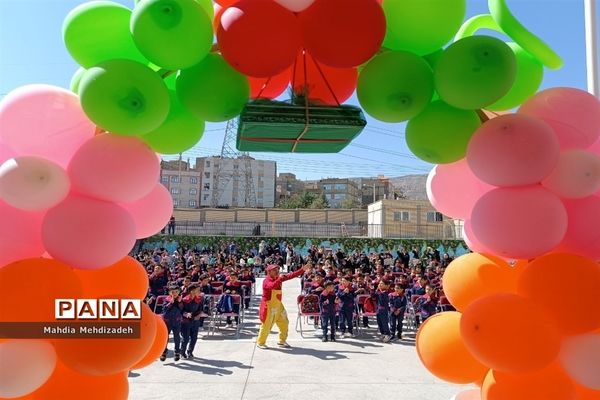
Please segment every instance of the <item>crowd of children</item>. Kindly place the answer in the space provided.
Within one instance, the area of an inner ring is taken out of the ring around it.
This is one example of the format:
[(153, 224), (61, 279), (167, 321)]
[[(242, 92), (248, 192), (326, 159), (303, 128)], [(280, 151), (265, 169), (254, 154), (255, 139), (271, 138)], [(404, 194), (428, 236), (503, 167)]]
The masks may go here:
[[(181, 249), (171, 254), (163, 249), (142, 252), (135, 257), (147, 268), (149, 276), (149, 291), (146, 301), (151, 308), (162, 313), (169, 331), (173, 334), (175, 349), (175, 360), (192, 357), (199, 331), (208, 315), (207, 295), (239, 295), (242, 300), (230, 305), (235, 316), (241, 306), (247, 309), (250, 305), (250, 294), (257, 274), (263, 271), (265, 265), (275, 264), (293, 271), (306, 263), (312, 267), (309, 273), (304, 275), (301, 282), (304, 295), (317, 295), (324, 341), (336, 341), (336, 330), (344, 337), (353, 336), (358, 312), (372, 312), (376, 318), (378, 328), (385, 342), (402, 338), (403, 321), (408, 305), (412, 306), (417, 316), (418, 324), (437, 312), (451, 307), (445, 299), (441, 286), (444, 270), (453, 259), (446, 254), (440, 256), (439, 252), (430, 248), (422, 255), (414, 248), (411, 253), (404, 250), (399, 251), (394, 254), (387, 252), (367, 254), (356, 251), (347, 255), (341, 251), (333, 252), (313, 246), (305, 257), (290, 253), (288, 245), (272, 246), (263, 242), (259, 248), (251, 252), (243, 253), (239, 252), (235, 243), (223, 243), (219, 248), (196, 251)], [(233, 321), (228, 316), (227, 326), (240, 322), (236, 316)], [(363, 316), (362, 325), (368, 328), (368, 318)], [(166, 360), (167, 352), (166, 348), (160, 360)], [(363, 302), (357, 302), (357, 296), (362, 296)]]

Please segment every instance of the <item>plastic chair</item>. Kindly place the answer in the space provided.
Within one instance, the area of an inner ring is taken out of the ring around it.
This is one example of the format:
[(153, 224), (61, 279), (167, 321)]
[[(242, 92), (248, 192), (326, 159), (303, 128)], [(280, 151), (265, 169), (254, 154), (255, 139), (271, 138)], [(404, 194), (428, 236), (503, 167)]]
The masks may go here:
[[(375, 312), (365, 312), (364, 309), (364, 305), (367, 299), (372, 297), (370, 296), (372, 295), (365, 294), (361, 294), (357, 295), (355, 300), (356, 304), (357, 316), (357, 326), (359, 321), (364, 317), (368, 318), (371, 317), (376, 317), (377, 313)], [(360, 334), (360, 331), (357, 332)]]
[[(158, 314), (162, 312), (162, 308), (164, 305), (168, 296), (166, 295), (161, 295), (156, 297), (154, 305), (154, 313)], [(160, 307), (160, 310), (158, 310), (158, 307)]]
[(214, 323), (211, 325), (212, 329), (213, 336), (217, 328), (220, 330), (220, 325), (224, 318), (238, 318), (238, 322), (235, 329), (235, 335), (236, 339), (239, 338), (240, 329), (243, 322), (243, 317), (244, 313), (243, 311), (242, 296), (237, 294), (230, 294), (234, 310), (235, 310), (237, 305), (237, 312), (234, 311), (230, 312), (219, 312), (216, 306), (220, 300), (223, 295), (218, 296), (219, 300), (215, 304), (215, 310), (213, 319)]
[[(297, 299), (298, 312), (296, 322), (296, 332), (300, 332), (300, 336), (304, 338), (303, 320), (302, 322), (303, 317), (308, 325), (310, 317), (319, 318), (321, 314), (319, 308), (319, 296), (312, 294), (307, 295), (299, 295)], [(317, 311), (309, 309), (308, 304), (317, 304)]]

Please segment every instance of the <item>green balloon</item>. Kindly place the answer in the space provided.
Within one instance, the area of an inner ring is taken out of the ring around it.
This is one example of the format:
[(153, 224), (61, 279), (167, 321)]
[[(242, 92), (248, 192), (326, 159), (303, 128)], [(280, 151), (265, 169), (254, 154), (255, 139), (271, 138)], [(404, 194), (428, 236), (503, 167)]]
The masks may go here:
[(451, 40), (459, 29), (466, 15), (466, 0), (384, 0), (383, 7), (387, 22), (387, 33), (383, 46), (395, 50), (409, 51), (421, 55), (429, 54), (442, 47)]
[(240, 114), (250, 95), (250, 87), (247, 77), (234, 70), (219, 54), (209, 54), (201, 63), (191, 68), (180, 71), (176, 83), (176, 90), (180, 100), (185, 107), (202, 120), (213, 122), (220, 122), (229, 120)]
[(455, 162), (465, 157), (469, 140), (481, 124), (481, 120), (475, 111), (457, 109), (439, 100), (433, 102), (420, 114), (408, 122), (405, 136), (408, 147), (419, 158), (432, 164), (443, 164)]
[[(195, 0), (204, 10), (211, 20), (211, 22), (214, 18), (214, 7), (212, 1), (213, 0)], [(136, 5), (140, 3), (142, 1), (140, 0), (134, 0), (134, 4)]]
[(78, 6), (69, 13), (63, 23), (63, 38), (67, 49), (75, 61), (83, 67), (88, 68), (112, 59), (128, 59), (146, 63), (147, 61), (137, 48), (129, 31), (129, 23), (131, 15), (131, 10), (124, 6), (110, 1), (91, 1)]
[(490, 36), (472, 36), (461, 39), (448, 47), (438, 61), (434, 73), (436, 89), (442, 100), (457, 108), (473, 110), (483, 108), (499, 100), (508, 93), (515, 81), (516, 73), (516, 61), (513, 51), (505, 42)]
[(89, 69), (82, 78), (79, 89), (81, 105), (88, 117), (100, 127), (112, 133), (123, 135), (141, 135), (157, 129), (165, 120), (169, 112), (169, 93), (160, 76), (144, 65), (130, 60), (110, 60)]
[(162, 154), (179, 154), (191, 148), (196, 145), (203, 135), (205, 127), (205, 123), (197, 118), (181, 105), (174, 91), (169, 91), (171, 105), (169, 113), (163, 124), (155, 130), (140, 137), (155, 151)]
[(489, 110), (499, 111), (508, 110), (519, 106), (529, 98), (535, 94), (539, 88), (543, 80), (544, 72), (544, 68), (541, 62), (532, 55), (517, 44), (512, 42), (508, 44), (515, 54), (517, 66), (516, 77), (515, 81), (511, 89), (505, 96), (495, 103), (487, 107)]
[(79, 87), (80, 85), (81, 79), (86, 71), (86, 69), (80, 67), (74, 74), (71, 79), (70, 84), (70, 89), (73, 93), (78, 94)]
[(211, 20), (201, 6), (194, 0), (144, 0), (133, 11), (130, 27), (135, 43), (143, 54), (153, 63), (166, 69), (175, 70), (192, 67), (201, 61), (211, 49), (213, 41), (213, 33)]
[(361, 106), (371, 116), (381, 121), (388, 122), (400, 122), (408, 120), (419, 114), (430, 103), (434, 90), (432, 70), (424, 59), (411, 53), (391, 51), (375, 56), (364, 68), (359, 76), (357, 86), (357, 95)]

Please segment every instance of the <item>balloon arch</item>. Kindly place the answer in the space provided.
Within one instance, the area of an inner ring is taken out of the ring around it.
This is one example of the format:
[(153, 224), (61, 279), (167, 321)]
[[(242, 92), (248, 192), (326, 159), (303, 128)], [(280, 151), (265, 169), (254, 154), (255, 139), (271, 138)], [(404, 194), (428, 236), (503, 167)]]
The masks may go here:
[[(425, 367), (440, 379), (459, 384), (475, 383), (482, 389), (458, 396), (488, 400), (551, 399), (597, 399), (600, 394), (600, 314), (597, 310), (600, 287), (600, 101), (585, 91), (558, 87), (537, 93), (545, 68), (561, 68), (561, 58), (516, 20), (503, 0), (489, 0), (489, 13), (465, 21), (467, 0), (218, 0), (214, 7), (210, 0), (140, 0), (132, 9), (110, 1), (89, 1), (69, 12), (62, 27), (66, 49), (81, 67), (73, 77), (71, 91), (48, 85), (23, 86), (8, 94), (0, 104), (0, 298), (2, 322), (53, 321), (55, 298), (144, 298), (148, 281), (141, 265), (127, 256), (135, 241), (160, 231), (171, 215), (173, 202), (159, 181), (159, 154), (176, 154), (194, 146), (202, 137), (205, 123), (240, 118), (237, 147), (257, 151), (302, 152), (338, 152), (347, 145), (367, 124), (362, 111), (379, 121), (406, 124), (406, 143), (416, 156), (435, 165), (427, 181), (428, 198), (441, 213), (465, 220), (465, 239), (476, 253), (460, 257), (449, 266), (442, 287), (457, 311), (435, 315), (420, 328), (416, 348)], [(144, 306), (139, 340), (0, 340), (0, 397), (30, 399), (79, 398), (83, 391), (115, 399), (127, 399), (127, 371), (148, 366), (162, 351), (166, 338), (165, 324)], [(20, 306), (23, 293), (35, 293), (36, 307), (23, 313)], [(343, 104), (355, 91), (361, 108)], [(577, 293), (564, 292), (576, 276)], [(497, 30), (498, 36), (475, 34), (482, 29)], [(290, 86), (291, 101), (277, 100)]]

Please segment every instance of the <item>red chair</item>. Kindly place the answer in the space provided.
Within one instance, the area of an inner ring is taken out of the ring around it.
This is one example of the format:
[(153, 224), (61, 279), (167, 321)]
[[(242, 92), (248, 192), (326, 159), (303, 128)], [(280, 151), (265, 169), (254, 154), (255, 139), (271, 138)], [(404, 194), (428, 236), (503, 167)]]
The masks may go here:
[(297, 299), (298, 313), (296, 321), (296, 332), (300, 332), (302, 338), (304, 338), (303, 319), (304, 318), (307, 325), (309, 324), (309, 318), (320, 318), (319, 301), (319, 296), (312, 294), (306, 295), (299, 295)]
[[(376, 317), (377, 314), (376, 311), (370, 312), (366, 312), (364, 309), (364, 305), (367, 299), (371, 298), (371, 296), (367, 294), (359, 294), (358, 296), (357, 294), (355, 301), (356, 301), (357, 319), (359, 321), (364, 317), (368, 318), (371, 317)], [(375, 304), (375, 309), (377, 309), (377, 304)]]
[[(154, 313), (158, 313), (157, 314), (162, 312), (162, 308), (165, 303), (168, 296), (166, 295), (161, 295), (156, 297), (154, 305)], [(161, 307), (160, 310), (157, 311), (158, 307)]]

